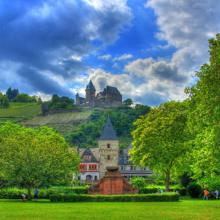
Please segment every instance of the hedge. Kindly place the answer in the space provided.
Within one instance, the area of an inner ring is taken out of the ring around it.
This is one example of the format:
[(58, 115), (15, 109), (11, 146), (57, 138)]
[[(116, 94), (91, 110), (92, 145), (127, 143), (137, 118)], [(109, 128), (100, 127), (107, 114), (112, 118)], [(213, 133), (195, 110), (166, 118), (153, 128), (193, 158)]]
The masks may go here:
[[(81, 187), (52, 187), (48, 189), (39, 189), (38, 199), (49, 199), (49, 195), (54, 194), (87, 194), (88, 192), (88, 186), (83, 186)], [(3, 188), (1, 189), (0, 190), (0, 199), (20, 199), (22, 194), (27, 194), (27, 190), (26, 189), (14, 188)], [(33, 189), (32, 191), (32, 198), (33, 196)]]
[(162, 194), (136, 194), (116, 195), (78, 195), (58, 194), (60, 195), (55, 194), (50, 195), (50, 201), (53, 202), (163, 202), (161, 201), (167, 202), (178, 201), (179, 199), (179, 194), (175, 193), (164, 193)]
[[(4, 189), (0, 189), (0, 199), (20, 199), (22, 194), (26, 194), (27, 196), (27, 191), (26, 189), (12, 188), (2, 188)], [(42, 189), (39, 191), (38, 198), (43, 199), (48, 199), (49, 197), (48, 191), (44, 189)], [(33, 198), (33, 194), (32, 192), (32, 196)]]

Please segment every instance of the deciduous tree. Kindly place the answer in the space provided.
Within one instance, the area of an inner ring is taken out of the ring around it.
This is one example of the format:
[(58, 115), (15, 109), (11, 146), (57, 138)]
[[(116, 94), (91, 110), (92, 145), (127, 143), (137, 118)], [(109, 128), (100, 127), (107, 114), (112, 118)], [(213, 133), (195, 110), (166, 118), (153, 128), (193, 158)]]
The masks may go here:
[(134, 123), (135, 127), (134, 131), (132, 132), (133, 142), (133, 147), (130, 152), (131, 158), (135, 164), (143, 166), (147, 166), (151, 169), (157, 174), (161, 174), (164, 178), (166, 188), (168, 192), (171, 180), (171, 176), (175, 170), (177, 168), (181, 165), (180, 161), (185, 155), (188, 149), (187, 144), (184, 143), (189, 137), (186, 127), (187, 119), (187, 102), (182, 103), (180, 102), (168, 102), (152, 109), (149, 114), (140, 118)]

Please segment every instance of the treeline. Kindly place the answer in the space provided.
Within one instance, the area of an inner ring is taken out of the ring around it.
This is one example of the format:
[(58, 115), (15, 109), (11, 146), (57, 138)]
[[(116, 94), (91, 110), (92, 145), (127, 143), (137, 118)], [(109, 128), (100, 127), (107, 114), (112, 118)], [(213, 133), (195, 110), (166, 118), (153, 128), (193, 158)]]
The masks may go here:
[(59, 97), (58, 95), (54, 94), (51, 99), (52, 100), (46, 101), (48, 102), (43, 102), (41, 106), (42, 108), (42, 114), (44, 115), (50, 113), (56, 112), (62, 110), (60, 111), (67, 110), (72, 110), (76, 109), (76, 106), (74, 104), (74, 100), (69, 98), (65, 96)]
[(191, 87), (186, 89), (189, 98), (181, 102), (177, 102), (173, 101), (164, 103), (157, 107), (152, 109), (149, 114), (138, 119), (135, 123), (135, 128), (132, 133), (133, 141), (133, 147), (130, 153), (132, 159), (135, 164), (149, 167), (159, 176), (164, 180), (167, 192), (170, 188), (170, 183), (174, 181), (179, 177), (185, 175), (195, 182), (192, 187), (197, 188), (201, 185), (203, 189), (216, 190), (220, 190), (220, 99), (220, 34), (217, 34), (215, 39), (209, 40), (210, 56), (209, 63), (202, 65), (199, 71), (196, 72), (197, 82)]
[(75, 146), (82, 147), (82, 148), (87, 147), (93, 147), (97, 146), (97, 140), (100, 136), (102, 130), (108, 116), (110, 117), (114, 127), (120, 140), (120, 147), (126, 147), (130, 144), (131, 140), (131, 132), (133, 128), (133, 122), (142, 115), (144, 115), (149, 112), (150, 108), (151, 107), (147, 106), (137, 104), (135, 107), (124, 106), (116, 108), (106, 109), (95, 109), (92, 113), (88, 121), (80, 125), (73, 130), (66, 138)]
[(31, 96), (25, 93), (20, 93), (18, 89), (12, 89), (10, 86), (6, 92), (5, 94), (4, 94), (0, 92), (0, 108), (8, 108), (10, 104), (10, 102), (21, 102), (26, 103), (41, 102), (41, 99), (39, 97), (35, 96)]

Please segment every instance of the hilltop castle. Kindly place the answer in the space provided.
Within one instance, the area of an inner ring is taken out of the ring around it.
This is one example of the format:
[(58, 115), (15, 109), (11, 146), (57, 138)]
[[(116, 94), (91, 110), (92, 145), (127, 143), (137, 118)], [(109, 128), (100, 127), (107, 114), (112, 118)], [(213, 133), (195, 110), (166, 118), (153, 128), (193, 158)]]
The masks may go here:
[(97, 94), (96, 95), (96, 90), (91, 80), (90, 81), (88, 85), (87, 85), (85, 90), (86, 94), (86, 98), (80, 97), (78, 93), (76, 95), (76, 105), (88, 106), (93, 107), (116, 107), (122, 105), (122, 96), (118, 89), (116, 87), (108, 86), (102, 91)]

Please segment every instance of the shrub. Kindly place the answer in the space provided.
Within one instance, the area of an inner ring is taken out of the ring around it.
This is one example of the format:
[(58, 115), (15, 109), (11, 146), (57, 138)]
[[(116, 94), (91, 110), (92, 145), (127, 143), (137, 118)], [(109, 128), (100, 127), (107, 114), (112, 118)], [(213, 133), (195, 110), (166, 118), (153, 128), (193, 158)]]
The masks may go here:
[(193, 198), (198, 198), (202, 193), (202, 187), (198, 184), (194, 182), (193, 182), (189, 184), (187, 188), (189, 195)]
[(67, 195), (61, 194), (56, 194), (50, 195), (50, 198), (51, 202), (146, 202), (167, 201), (165, 202), (172, 201), (178, 201), (179, 199), (179, 195), (175, 193), (165, 193), (161, 194), (147, 194), (149, 195), (143, 194), (137, 194), (117, 195), (71, 195), (65, 194)]
[(49, 194), (61, 194), (59, 193), (68, 194), (88, 194), (88, 192), (89, 186), (81, 186), (77, 187), (51, 187), (49, 190)]
[(139, 193), (142, 194), (148, 194), (155, 193), (159, 192), (159, 189), (157, 188), (151, 188), (146, 187), (139, 189)]
[[(0, 199), (20, 199), (22, 194), (26, 194), (27, 196), (27, 191), (26, 189), (12, 188), (4, 188), (0, 190)], [(38, 198), (43, 199), (47, 199), (49, 198), (49, 194), (47, 190), (45, 189), (40, 189), (38, 196)], [(32, 196), (33, 198), (33, 194), (32, 192)]]

